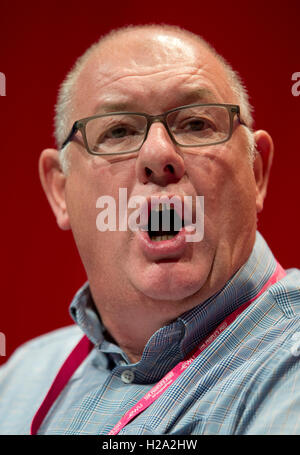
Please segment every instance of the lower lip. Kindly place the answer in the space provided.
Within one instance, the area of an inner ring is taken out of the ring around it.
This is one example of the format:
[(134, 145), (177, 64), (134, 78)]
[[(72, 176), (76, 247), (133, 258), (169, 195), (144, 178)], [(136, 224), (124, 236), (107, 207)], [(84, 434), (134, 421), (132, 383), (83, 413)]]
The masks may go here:
[(167, 258), (179, 258), (184, 252), (187, 245), (186, 238), (186, 233), (184, 228), (179, 231), (179, 233), (171, 239), (168, 240), (156, 241), (151, 240), (149, 236), (147, 231), (137, 231), (137, 238), (142, 250), (147, 258), (153, 261), (162, 259)]

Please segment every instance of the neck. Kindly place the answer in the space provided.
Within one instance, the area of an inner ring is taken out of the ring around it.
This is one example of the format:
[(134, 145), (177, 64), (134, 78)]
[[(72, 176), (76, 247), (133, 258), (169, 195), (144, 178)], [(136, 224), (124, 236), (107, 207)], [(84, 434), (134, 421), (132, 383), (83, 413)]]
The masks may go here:
[[(120, 318), (114, 318), (108, 317), (98, 310), (101, 315), (102, 321), (108, 333), (108, 339), (118, 345), (125, 353), (131, 363), (137, 363), (141, 358), (145, 347), (148, 341), (154, 333), (162, 327), (170, 323), (171, 320), (160, 318), (159, 320), (149, 317), (139, 317), (136, 310), (131, 311), (127, 309), (126, 313)], [(120, 317), (120, 308), (118, 316)]]
[(149, 299), (143, 295), (136, 299), (128, 299), (128, 305), (120, 305), (120, 301), (124, 301), (124, 297), (113, 301), (108, 299), (108, 304), (104, 306), (105, 299), (101, 298), (101, 305), (97, 305), (97, 301), (95, 293), (93, 293), (93, 298), (103, 324), (108, 332), (110, 337), (126, 354), (132, 363), (138, 362), (141, 358), (146, 345), (153, 334), (161, 328), (173, 322), (180, 316), (196, 306), (202, 303), (223, 286), (219, 285), (216, 289), (203, 289), (196, 294), (184, 300), (172, 301), (156, 301)]

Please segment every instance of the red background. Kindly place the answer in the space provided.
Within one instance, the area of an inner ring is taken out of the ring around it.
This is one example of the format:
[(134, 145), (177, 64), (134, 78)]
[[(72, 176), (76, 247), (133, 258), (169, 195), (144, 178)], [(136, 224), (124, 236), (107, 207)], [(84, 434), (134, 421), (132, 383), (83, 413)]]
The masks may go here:
[(37, 169), (38, 156), (43, 148), (54, 145), (53, 135), (53, 110), (58, 86), (76, 58), (103, 33), (122, 25), (163, 22), (182, 26), (201, 35), (213, 44), (240, 73), (249, 90), (255, 110), (256, 128), (265, 128), (274, 138), (276, 153), (267, 201), (259, 222), (260, 230), (284, 267), (300, 267), (300, 246), (298, 240), (298, 197), (300, 154), (299, 131), (300, 97), (293, 97), (291, 91), (292, 84), (291, 77), (294, 72), (300, 71), (299, 34), (300, 2), (291, 0), (267, 2), (254, 0), (205, 2), (191, 0), (187, 2), (165, 1), (114, 1), (105, 3), (100, 1), (39, 1), (2, 1), (0, 5), (0, 71), (6, 74), (6, 96), (0, 97), (1, 191), (1, 282), (0, 331), (6, 335), (6, 357), (0, 357), (0, 363), (4, 362), (18, 345), (35, 336), (72, 322), (68, 313), (68, 305), (77, 288), (85, 281), (85, 275), (70, 232), (60, 231), (40, 186)]

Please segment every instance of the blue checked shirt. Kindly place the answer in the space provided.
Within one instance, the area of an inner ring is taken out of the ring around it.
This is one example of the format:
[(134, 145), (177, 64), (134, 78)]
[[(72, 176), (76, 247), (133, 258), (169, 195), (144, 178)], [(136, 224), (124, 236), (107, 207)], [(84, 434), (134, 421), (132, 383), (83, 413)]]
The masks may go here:
[[(39, 430), (39, 434), (59, 434), (106, 435), (124, 414), (135, 404), (170, 370), (198, 345), (205, 336), (231, 312), (256, 295), (274, 271), (276, 264), (272, 253), (258, 232), (251, 257), (218, 294), (181, 316), (174, 322), (158, 330), (148, 341), (140, 361), (132, 365), (119, 347), (105, 339), (105, 332), (94, 309), (88, 285), (84, 285), (75, 296), (70, 308), (71, 314), (77, 324), (34, 339), (20, 347), (0, 370), (0, 434), (29, 434), (31, 421), (63, 361), (85, 332), (95, 347), (74, 374), (51, 408)], [(273, 285), (246, 309), (189, 367), (151, 406), (138, 416), (119, 433), (125, 435), (143, 435), (168, 434), (172, 435), (279, 434), (300, 434), (300, 376), (299, 372), (300, 346), (300, 270), (289, 269), (286, 277)]]

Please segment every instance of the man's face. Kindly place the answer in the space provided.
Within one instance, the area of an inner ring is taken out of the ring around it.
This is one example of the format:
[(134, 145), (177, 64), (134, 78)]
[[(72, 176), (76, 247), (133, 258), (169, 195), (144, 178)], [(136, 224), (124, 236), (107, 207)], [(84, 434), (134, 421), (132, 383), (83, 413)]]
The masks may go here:
[[(248, 258), (253, 246), (256, 227), (257, 187), (252, 166), (249, 159), (247, 137), (244, 128), (235, 121), (233, 135), (229, 141), (222, 144), (198, 148), (181, 148), (172, 142), (164, 126), (159, 122), (152, 124), (146, 141), (137, 154), (106, 158), (89, 155), (81, 144), (74, 140), (69, 147), (70, 171), (66, 179), (65, 196), (67, 211), (74, 237), (89, 279), (92, 292), (107, 311), (115, 302), (133, 305), (159, 305), (159, 311), (166, 311), (172, 317), (182, 313), (217, 292)], [(98, 114), (116, 111), (131, 111), (158, 114), (183, 105), (195, 103), (238, 103), (229, 84), (225, 71), (217, 60), (201, 45), (175, 34), (141, 31), (114, 38), (91, 56), (77, 82), (74, 103), (74, 120)], [(204, 236), (202, 241), (186, 243), (177, 250), (155, 250), (154, 254), (145, 246), (139, 233), (128, 230), (99, 232), (96, 226), (97, 209), (96, 202), (100, 196), (107, 195), (115, 199), (118, 208), (119, 188), (127, 188), (127, 199), (133, 196), (180, 196), (204, 196)]]

